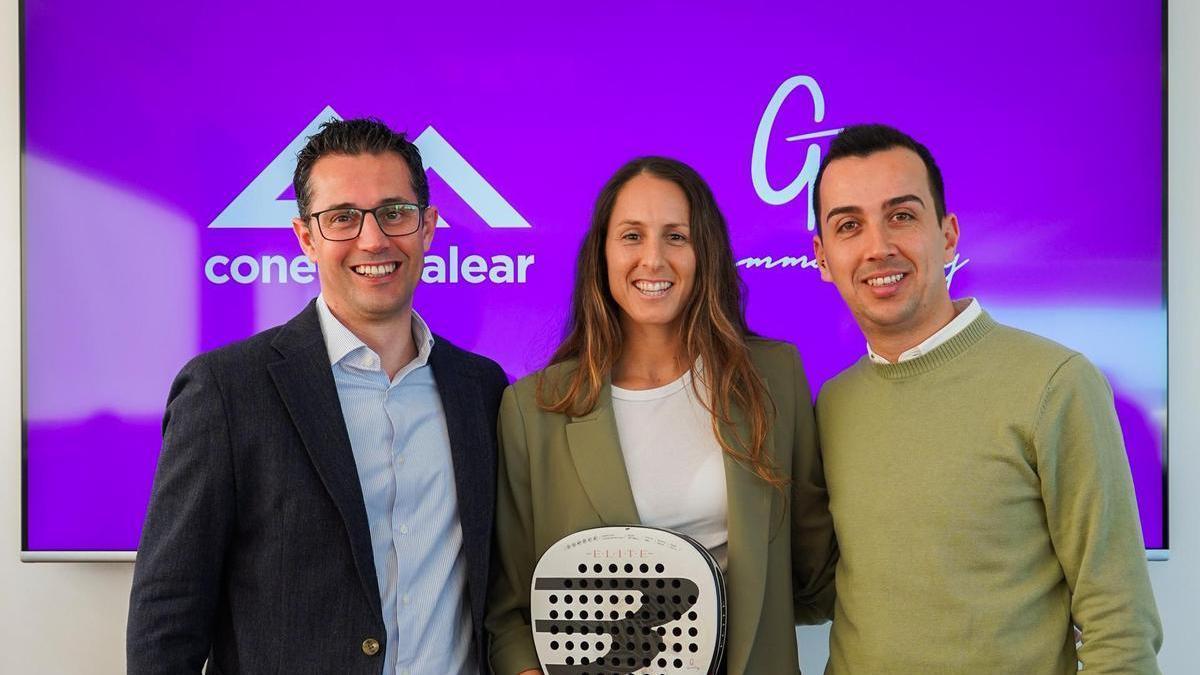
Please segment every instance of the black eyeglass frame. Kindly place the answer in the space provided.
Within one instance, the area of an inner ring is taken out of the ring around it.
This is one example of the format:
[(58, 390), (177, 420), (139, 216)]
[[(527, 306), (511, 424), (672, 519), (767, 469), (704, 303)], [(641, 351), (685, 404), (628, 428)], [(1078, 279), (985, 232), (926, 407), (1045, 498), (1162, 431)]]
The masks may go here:
[[(323, 238), (329, 241), (351, 241), (361, 236), (362, 230), (365, 225), (366, 214), (370, 213), (374, 218), (378, 227), (387, 237), (399, 237), (408, 236), (421, 230), (423, 226), (424, 214), (429, 206), (407, 202), (390, 202), (371, 209), (365, 209), (354, 207), (337, 207), (311, 213), (306, 217), (314, 219), (318, 227), (319, 232)], [(356, 212), (360, 214), (359, 225), (353, 236), (338, 238), (332, 238), (325, 233), (320, 222), (320, 215), (335, 211)], [(407, 232), (396, 234), (390, 234), (382, 225), (378, 213), (385, 209), (397, 207), (397, 206), (416, 207), (418, 215), (417, 224), (415, 228)]]

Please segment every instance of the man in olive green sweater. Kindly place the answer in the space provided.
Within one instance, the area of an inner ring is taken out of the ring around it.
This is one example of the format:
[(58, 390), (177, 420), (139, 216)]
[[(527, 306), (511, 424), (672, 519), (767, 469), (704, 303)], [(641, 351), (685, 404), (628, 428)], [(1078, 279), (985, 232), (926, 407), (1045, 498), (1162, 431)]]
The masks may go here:
[[(814, 248), (823, 279), (835, 284), (866, 337), (868, 355), (824, 386), (816, 409), (833, 519), (841, 550), (828, 673), (1075, 673), (1081, 662), (1085, 673), (1156, 673), (1161, 629), (1149, 581), (1128, 465), (1108, 383), (1083, 356), (1053, 342), (994, 322), (975, 299), (951, 301), (942, 267), (953, 259), (960, 228), (955, 216), (945, 212), (942, 176), (926, 147), (888, 126), (849, 126), (833, 142), (814, 183), (814, 204), (820, 225)], [(1078, 650), (1073, 625), (1083, 633)]]

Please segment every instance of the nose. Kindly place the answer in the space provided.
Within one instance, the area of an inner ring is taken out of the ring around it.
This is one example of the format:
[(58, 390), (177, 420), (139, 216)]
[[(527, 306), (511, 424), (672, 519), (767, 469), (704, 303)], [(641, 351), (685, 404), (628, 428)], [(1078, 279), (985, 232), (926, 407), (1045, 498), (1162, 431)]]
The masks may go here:
[(868, 259), (873, 261), (884, 260), (896, 255), (897, 251), (892, 240), (892, 233), (886, 224), (880, 225), (867, 226), (863, 234), (866, 236), (866, 255)]
[(665, 257), (665, 248), (666, 244), (661, 238), (655, 237), (647, 237), (641, 249), (641, 256), (640, 265), (651, 270), (655, 270), (659, 269), (664, 265)]
[(364, 220), (360, 234), (356, 241), (360, 249), (371, 252), (377, 252), (386, 249), (390, 244), (390, 239), (383, 231), (373, 213), (368, 211), (364, 215)]

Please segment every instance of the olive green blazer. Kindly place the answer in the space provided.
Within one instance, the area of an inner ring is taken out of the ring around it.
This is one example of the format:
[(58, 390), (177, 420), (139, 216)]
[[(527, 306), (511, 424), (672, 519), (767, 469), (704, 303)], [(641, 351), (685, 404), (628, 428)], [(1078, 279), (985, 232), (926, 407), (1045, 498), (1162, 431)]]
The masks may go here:
[[(810, 391), (794, 345), (752, 338), (750, 342), (754, 366), (765, 381), (776, 411), (768, 443), (776, 469), (792, 481), (784, 491), (770, 486), (738, 461), (725, 457), (728, 504), (728, 622), (726, 661), (729, 675), (772, 675), (798, 672), (795, 623), (821, 623), (832, 616), (833, 572), (837, 556), (822, 467), (817, 449)], [(486, 622), (490, 637), (490, 661), (496, 675), (511, 675), (539, 666), (530, 628), (529, 607), (531, 576), (541, 554), (562, 537), (585, 528), (640, 524), (619, 443), (608, 384), (604, 388), (594, 411), (577, 418), (540, 410), (536, 402), (536, 373), (506, 389), (499, 416), (500, 456), (496, 512), (494, 569)], [(749, 429), (743, 415), (735, 414), (733, 428), (721, 428), (725, 439), (749, 438)], [(549, 385), (559, 382), (574, 364), (562, 363), (544, 370)]]

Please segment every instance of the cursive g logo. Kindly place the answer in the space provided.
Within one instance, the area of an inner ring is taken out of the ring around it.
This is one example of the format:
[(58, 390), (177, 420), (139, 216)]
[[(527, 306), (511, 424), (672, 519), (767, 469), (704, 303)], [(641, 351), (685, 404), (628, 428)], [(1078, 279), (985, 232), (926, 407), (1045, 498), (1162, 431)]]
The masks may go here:
[[(813, 121), (819, 123), (823, 121), (825, 111), (824, 98), (819, 85), (813, 78), (799, 74), (784, 81), (776, 91), (767, 106), (757, 128), (751, 158), (751, 180), (758, 195), (765, 202), (772, 205), (781, 205), (792, 201), (806, 186), (810, 187), (815, 179), (821, 162), (820, 147), (815, 143), (810, 143), (807, 149), (805, 161), (799, 174), (784, 188), (777, 190), (770, 185), (766, 173), (766, 162), (767, 148), (778, 112), (784, 102), (796, 89), (805, 88), (811, 97), (813, 104)], [(790, 136), (785, 139), (791, 142), (835, 135), (840, 132), (841, 128)], [(812, 211), (812, 199), (811, 188), (808, 194), (807, 211), (807, 229), (812, 232), (815, 228), (815, 217)]]

